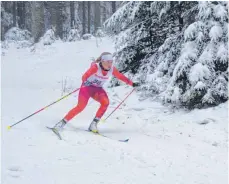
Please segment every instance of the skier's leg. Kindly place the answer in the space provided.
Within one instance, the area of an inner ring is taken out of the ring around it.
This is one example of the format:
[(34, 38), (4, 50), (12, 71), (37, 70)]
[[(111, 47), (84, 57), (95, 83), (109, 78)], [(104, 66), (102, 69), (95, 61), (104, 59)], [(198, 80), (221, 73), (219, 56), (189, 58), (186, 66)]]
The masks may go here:
[(91, 90), (89, 86), (88, 87), (84, 87), (80, 89), (79, 95), (78, 98), (78, 102), (77, 106), (76, 106), (71, 110), (70, 110), (64, 118), (65, 121), (67, 122), (71, 120), (73, 118), (78, 114), (83, 111), (83, 110), (86, 106), (90, 97), (90, 90)]
[(97, 101), (101, 104), (99, 109), (98, 110), (96, 114), (96, 116), (92, 122), (89, 128), (89, 130), (93, 132), (98, 133), (97, 125), (99, 121), (103, 115), (106, 111), (109, 105), (109, 100), (107, 95), (104, 89), (100, 88), (98, 88), (96, 92), (92, 96), (93, 99)]
[(100, 89), (102, 90), (98, 93), (98, 97), (96, 97), (96, 100), (100, 103), (100, 107), (97, 112), (96, 115), (96, 117), (100, 119), (102, 117), (106, 111), (109, 105), (109, 99), (107, 95), (107, 94), (104, 89)]
[(78, 98), (78, 102), (77, 106), (73, 108), (73, 109), (69, 111), (65, 117), (53, 127), (55, 131), (59, 131), (63, 129), (63, 128), (66, 124), (69, 121), (75, 116), (81, 112), (86, 106), (90, 97), (90, 88), (88, 87), (82, 87), (80, 90)]

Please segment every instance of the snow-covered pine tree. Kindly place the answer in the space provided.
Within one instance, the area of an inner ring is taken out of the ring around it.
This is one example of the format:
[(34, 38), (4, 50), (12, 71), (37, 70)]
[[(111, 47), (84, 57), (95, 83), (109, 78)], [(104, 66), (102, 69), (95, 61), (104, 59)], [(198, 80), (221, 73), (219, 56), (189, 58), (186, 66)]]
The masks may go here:
[[(148, 52), (150, 45), (152, 45), (151, 41), (149, 34), (150, 34), (147, 29), (151, 23), (151, 21), (154, 19), (150, 18), (151, 14), (150, 7), (151, 2), (137, 1), (133, 1), (125, 4), (120, 8), (116, 12), (112, 17), (105, 22), (105, 28), (107, 33), (111, 35), (115, 38), (116, 47), (116, 51), (114, 55), (116, 60), (117, 66), (122, 72), (136, 73), (144, 57)], [(115, 80), (112, 81), (112, 85), (117, 85), (119, 82)]]
[(151, 2), (138, 1), (134, 1), (126, 4), (124, 6), (117, 10), (115, 14), (109, 19), (105, 23), (106, 30), (110, 34), (116, 35), (116, 52), (115, 56), (118, 63), (119, 67), (122, 71), (130, 71), (136, 73), (140, 65), (141, 61), (148, 52), (152, 44), (152, 40), (150, 35), (151, 31), (150, 30), (150, 26), (153, 25), (153, 16), (155, 16), (151, 14), (150, 8)]
[(145, 82), (142, 88), (144, 95), (150, 95), (160, 94), (164, 102), (170, 102), (184, 105), (190, 108), (197, 107), (202, 107), (205, 105), (215, 105), (227, 99), (228, 63), (227, 53), (228, 33), (227, 27), (228, 23), (227, 13), (228, 9), (225, 2), (149, 2), (128, 2), (113, 15), (110, 19), (106, 21), (105, 25), (109, 33), (116, 36), (116, 59), (119, 68), (130, 73), (134, 73), (134, 78)]
[[(119, 9), (117, 11), (112, 17), (105, 22), (105, 27), (109, 34), (116, 35), (116, 51), (115, 56), (118, 63), (118, 67), (124, 72), (128, 71), (134, 74), (138, 73), (143, 74), (150, 74), (147, 72), (152, 72), (156, 65), (157, 59), (157, 53), (158, 49), (172, 33), (177, 35), (174, 39), (178, 36), (181, 29), (183, 23), (183, 19), (181, 18), (183, 9), (192, 7), (191, 5), (198, 3), (188, 2), (147, 2), (141, 1), (139, 2), (129, 2)], [(153, 55), (154, 60), (148, 60)], [(139, 68), (141, 68), (141, 72), (139, 72)]]
[[(152, 4), (152, 11), (157, 11), (158, 18), (165, 30), (167, 27), (168, 33), (164, 42), (150, 58), (146, 59), (146, 63), (140, 68), (138, 80), (144, 81), (146, 83), (141, 86), (142, 92), (142, 96), (146, 97), (151, 96), (155, 96), (156, 94), (160, 94), (165, 91), (167, 87), (172, 75), (173, 75), (173, 71), (177, 63), (177, 59), (181, 52), (181, 44), (183, 41), (183, 34), (185, 29), (190, 23), (194, 22), (195, 18), (193, 15), (197, 10), (197, 2), (165, 2), (156, 3)], [(176, 101), (175, 95), (172, 102)]]
[[(156, 12), (158, 16), (159, 24), (161, 30), (166, 30), (167, 34), (164, 43), (160, 47), (156, 49), (152, 56), (146, 59), (144, 65), (140, 68), (138, 77), (137, 79), (145, 83), (141, 86), (142, 92), (142, 96), (155, 96), (155, 94), (159, 94), (165, 91), (167, 87), (169, 80), (170, 80), (177, 62), (176, 61), (180, 54), (181, 50), (181, 44), (183, 40), (183, 36), (184, 28), (194, 21), (194, 19), (190, 19), (190, 14), (196, 11), (197, 2), (156, 2), (151, 4), (151, 11)], [(164, 32), (159, 32), (160, 34)], [(186, 14), (183, 13), (186, 12)]]
[(227, 100), (228, 98), (228, 88), (227, 84), (228, 80), (228, 9), (226, 2), (198, 2), (198, 13), (195, 22), (189, 25), (184, 34), (184, 42), (182, 45), (182, 49), (168, 87), (163, 95), (164, 99), (167, 101), (174, 101), (182, 104), (190, 108), (197, 107), (202, 107), (212, 105), (217, 105)]

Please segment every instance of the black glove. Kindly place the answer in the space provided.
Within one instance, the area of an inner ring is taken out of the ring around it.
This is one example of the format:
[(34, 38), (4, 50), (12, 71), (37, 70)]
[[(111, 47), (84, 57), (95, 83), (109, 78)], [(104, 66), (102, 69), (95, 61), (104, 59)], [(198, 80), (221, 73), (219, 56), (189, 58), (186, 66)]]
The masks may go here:
[(141, 85), (138, 83), (133, 83), (133, 87), (137, 87)]

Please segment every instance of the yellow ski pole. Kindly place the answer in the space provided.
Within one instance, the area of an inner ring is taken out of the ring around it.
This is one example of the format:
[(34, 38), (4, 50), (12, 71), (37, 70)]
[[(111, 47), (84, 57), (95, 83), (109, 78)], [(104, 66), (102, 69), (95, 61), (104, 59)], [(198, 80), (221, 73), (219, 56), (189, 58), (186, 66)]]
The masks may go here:
[(30, 115), (19, 121), (9, 126), (7, 126), (7, 128), (8, 130), (14, 126), (25, 120), (38, 113), (49, 107), (54, 104), (69, 96), (74, 93), (80, 89), (82, 88), (77, 88), (79, 89), (76, 89), (68, 94), (59, 99), (44, 107)]

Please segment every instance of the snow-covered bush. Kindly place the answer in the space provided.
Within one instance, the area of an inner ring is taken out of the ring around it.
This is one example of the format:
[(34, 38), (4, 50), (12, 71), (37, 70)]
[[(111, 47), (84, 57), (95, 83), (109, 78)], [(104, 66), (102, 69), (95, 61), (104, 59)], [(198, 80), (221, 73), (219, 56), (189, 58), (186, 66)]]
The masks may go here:
[(81, 37), (85, 40), (89, 40), (93, 38), (93, 35), (89, 34), (85, 34)]
[(95, 35), (97, 37), (105, 37), (105, 34), (103, 30), (101, 29), (103, 28), (98, 28)]
[(50, 30), (47, 30), (43, 37), (40, 38), (39, 43), (42, 43), (44, 45), (50, 45), (54, 43), (57, 39), (56, 37), (53, 29), (48, 29)]
[(34, 41), (32, 37), (30, 32), (27, 30), (23, 30), (19, 28), (15, 27), (12, 27), (12, 28), (8, 30), (5, 34), (5, 37), (4, 42), (6, 42), (6, 44), (13, 44), (17, 45), (17, 48), (21, 48), (28, 47), (32, 45)]
[(31, 40), (32, 37), (30, 32), (27, 30), (23, 30), (19, 28), (15, 27), (13, 27), (7, 31), (5, 35), (5, 40), (10, 41), (18, 41)]
[(68, 34), (66, 41), (73, 42), (79, 40), (80, 40), (80, 35), (77, 29), (71, 29)]
[(53, 29), (48, 29), (50, 30), (47, 30), (45, 34), (40, 38), (38, 43), (34, 44), (31, 48), (31, 52), (35, 52), (43, 50), (46, 46), (52, 45), (54, 43), (58, 40), (58, 41), (62, 41), (60, 39), (55, 36), (55, 33)]

